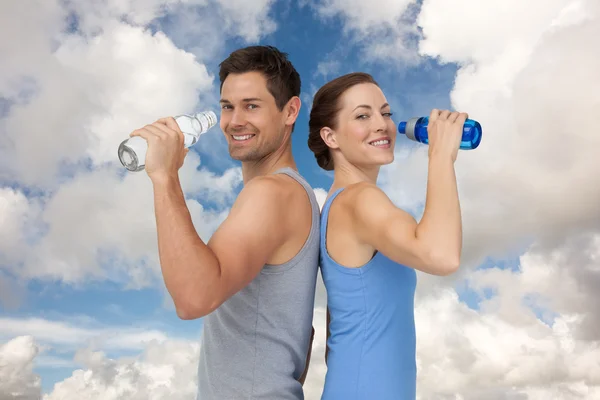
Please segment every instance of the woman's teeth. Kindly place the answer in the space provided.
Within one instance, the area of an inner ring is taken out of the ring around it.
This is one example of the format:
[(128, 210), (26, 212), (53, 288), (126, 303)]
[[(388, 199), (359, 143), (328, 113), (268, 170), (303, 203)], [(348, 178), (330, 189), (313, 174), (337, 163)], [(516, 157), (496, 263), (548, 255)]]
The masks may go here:
[(374, 146), (386, 145), (390, 143), (390, 141), (388, 140), (379, 140), (377, 141), (369, 143)]

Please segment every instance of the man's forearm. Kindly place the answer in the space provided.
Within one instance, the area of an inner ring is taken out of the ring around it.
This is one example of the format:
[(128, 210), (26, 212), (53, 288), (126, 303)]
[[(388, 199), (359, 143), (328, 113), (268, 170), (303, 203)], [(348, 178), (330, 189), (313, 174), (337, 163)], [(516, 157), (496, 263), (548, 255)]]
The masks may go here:
[(194, 227), (178, 177), (154, 181), (154, 200), (158, 239), (158, 245), (161, 268), (166, 287), (174, 301), (179, 316), (184, 319), (196, 318), (207, 308), (216, 295), (215, 292), (220, 274), (219, 261), (213, 252), (199, 237)]
[(438, 263), (442, 266), (447, 266), (451, 271), (459, 266), (462, 243), (462, 230), (461, 213), (458, 195), (454, 165), (450, 157), (444, 157), (433, 155), (429, 161), (426, 205), (422, 219), (417, 229), (417, 238), (426, 241), (431, 248), (431, 254), (434, 262)]

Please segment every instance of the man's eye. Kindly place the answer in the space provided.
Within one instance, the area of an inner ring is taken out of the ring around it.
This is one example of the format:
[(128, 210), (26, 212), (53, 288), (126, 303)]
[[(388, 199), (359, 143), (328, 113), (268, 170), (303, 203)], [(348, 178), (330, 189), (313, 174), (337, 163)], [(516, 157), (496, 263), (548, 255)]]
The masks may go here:
[(246, 106), (250, 109), (254, 109), (259, 107), (258, 106), (254, 104), (249, 104)]
[(221, 108), (224, 110), (227, 110), (232, 108), (231, 105), (223, 104)]

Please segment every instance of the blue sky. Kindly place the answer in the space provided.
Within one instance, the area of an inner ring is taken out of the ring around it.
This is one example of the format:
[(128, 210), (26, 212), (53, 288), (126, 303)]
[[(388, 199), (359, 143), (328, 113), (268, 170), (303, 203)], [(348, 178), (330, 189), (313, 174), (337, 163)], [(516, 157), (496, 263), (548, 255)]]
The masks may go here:
[[(474, 152), (461, 152), (456, 167), (461, 196), (465, 236), (464, 265), (456, 276), (441, 279), (419, 274), (417, 325), (421, 330), (418, 353), (423, 365), (419, 386), (423, 399), (442, 394), (478, 398), (493, 393), (534, 397), (557, 395), (573, 381), (586, 381), (589, 396), (600, 391), (600, 384), (568, 368), (549, 386), (535, 371), (553, 360), (567, 359), (577, 366), (584, 351), (569, 352), (562, 339), (574, 340), (580, 348), (597, 352), (600, 337), (583, 334), (600, 325), (600, 320), (590, 316), (585, 325), (577, 318), (594, 313), (600, 244), (598, 193), (588, 172), (599, 165), (593, 147), (591, 101), (584, 95), (574, 96), (574, 85), (600, 89), (600, 81), (585, 69), (575, 77), (554, 61), (565, 54), (591, 66), (600, 64), (598, 51), (582, 45), (593, 32), (600, 10), (590, 2), (555, 1), (540, 14), (541, 2), (524, 7), (516, 14), (529, 18), (530, 27), (508, 23), (516, 16), (501, 7), (447, 4), (435, 0), (386, 2), (374, 0), (371, 8), (358, 1), (289, 1), (182, 3), (169, 0), (147, 0), (122, 6), (51, 2), (38, 10), (30, 4), (21, 9), (0, 6), (1, 15), (30, 13), (38, 28), (18, 31), (32, 53), (26, 54), (4, 37), (1, 41), (14, 60), (0, 69), (0, 123), (0, 345), (30, 334), (32, 342), (18, 342), (16, 365), (34, 369), (13, 384), (48, 394), (48, 400), (64, 396), (80, 379), (73, 372), (83, 368), (99, 380), (112, 364), (85, 356), (85, 349), (101, 351), (117, 364), (137, 368), (127, 357), (153, 357), (171, 343), (198, 343), (203, 321), (180, 321), (174, 313), (157, 268), (150, 186), (143, 173), (130, 174), (117, 165), (116, 146), (135, 125), (166, 114), (218, 107), (218, 63), (234, 49), (251, 44), (269, 44), (286, 51), (302, 77), (302, 109), (293, 134), (293, 151), (300, 171), (315, 189), (328, 189), (333, 177), (319, 168), (306, 144), (310, 98), (319, 87), (334, 77), (353, 71), (368, 71), (379, 82), (392, 107), (394, 122), (428, 114), (431, 108), (461, 108), (483, 124), (483, 144)], [(225, 215), (240, 187), (238, 164), (229, 159), (224, 139), (216, 126), (194, 146), (181, 173), (192, 214), (201, 234), (208, 237)], [(396, 162), (382, 170), (381, 186), (397, 204), (419, 218), (424, 206), (427, 162), (425, 146), (400, 138), (396, 145)], [(507, 378), (487, 387), (474, 384), (460, 371), (466, 360), (477, 360), (479, 382), (489, 382), (498, 370), (509, 376), (511, 359), (528, 366), (519, 384)], [(323, 375), (323, 341), (318, 339), (306, 398), (317, 398)], [(580, 125), (579, 144), (563, 142), (563, 121)], [(315, 307), (318, 332), (322, 332), (323, 297), (319, 295)], [(190, 366), (172, 361), (177, 375)], [(559, 193), (570, 193), (570, 204), (561, 202)], [(452, 371), (444, 380), (435, 373), (440, 370)], [(554, 160), (575, 160), (561, 167)], [(549, 354), (549, 361), (530, 354)]]

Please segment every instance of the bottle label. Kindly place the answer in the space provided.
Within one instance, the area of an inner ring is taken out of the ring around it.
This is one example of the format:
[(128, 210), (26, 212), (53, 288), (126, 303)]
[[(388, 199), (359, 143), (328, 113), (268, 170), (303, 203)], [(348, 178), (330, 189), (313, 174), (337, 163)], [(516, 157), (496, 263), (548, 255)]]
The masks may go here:
[(415, 132), (416, 125), (419, 118), (412, 118), (407, 121), (406, 125), (405, 132), (406, 137), (414, 141), (416, 141)]

